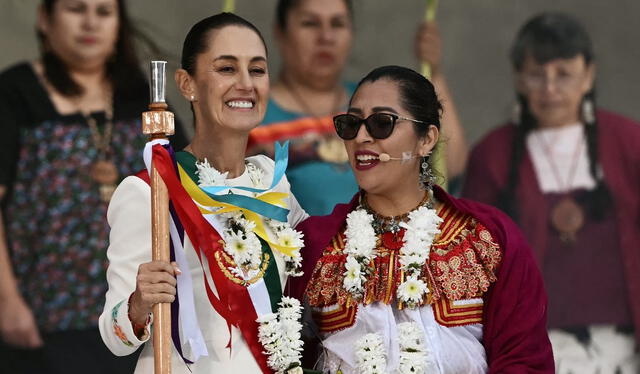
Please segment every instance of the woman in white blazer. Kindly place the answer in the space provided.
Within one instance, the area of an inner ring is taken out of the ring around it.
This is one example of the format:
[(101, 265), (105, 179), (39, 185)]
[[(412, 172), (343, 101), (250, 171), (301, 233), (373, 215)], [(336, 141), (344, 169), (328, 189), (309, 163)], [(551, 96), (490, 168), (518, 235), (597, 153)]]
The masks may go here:
[[(193, 26), (184, 42), (181, 68), (175, 74), (176, 84), (183, 96), (191, 102), (195, 125), (195, 134), (191, 143), (174, 157), (180, 173), (179, 183), (188, 198), (182, 200), (169, 188), (172, 205), (172, 252), (176, 262), (168, 263), (151, 260), (150, 188), (143, 173), (126, 178), (115, 192), (108, 211), (108, 219), (111, 229), (108, 255), (110, 263), (107, 275), (109, 285), (105, 308), (100, 318), (100, 332), (105, 343), (115, 355), (129, 355), (144, 345), (135, 373), (151, 373), (153, 369), (153, 353), (149, 330), (153, 325), (150, 315), (153, 304), (172, 301), (174, 319), (172, 373), (266, 373), (280, 371), (283, 365), (298, 367), (300, 347), (294, 336), (290, 339), (281, 338), (279, 342), (289, 342), (289, 356), (271, 349), (269, 336), (263, 326), (278, 327), (278, 321), (287, 317), (281, 310), (300, 312), (294, 302), (280, 299), (289, 275), (299, 275), (301, 235), (292, 229), (307, 216), (292, 195), (281, 165), (286, 165), (286, 149), (275, 162), (265, 156), (244, 157), (249, 132), (263, 120), (269, 89), (266, 46), (258, 30), (249, 22), (233, 14), (221, 13), (204, 19)], [(229, 202), (243, 196), (250, 208), (217, 214), (217, 201)], [(185, 218), (188, 211), (198, 213), (196, 220)]]

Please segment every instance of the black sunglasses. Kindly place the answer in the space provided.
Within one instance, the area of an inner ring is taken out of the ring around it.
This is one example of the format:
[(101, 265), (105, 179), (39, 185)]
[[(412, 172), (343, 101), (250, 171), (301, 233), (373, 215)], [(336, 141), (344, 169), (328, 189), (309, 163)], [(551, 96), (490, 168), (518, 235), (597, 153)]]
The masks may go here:
[(356, 137), (363, 122), (367, 131), (374, 139), (384, 139), (388, 137), (392, 134), (395, 125), (398, 120), (406, 120), (418, 123), (426, 124), (426, 122), (408, 118), (388, 113), (374, 113), (365, 118), (360, 118), (351, 114), (342, 114), (338, 115), (333, 118), (334, 125), (338, 136), (345, 140), (351, 140)]

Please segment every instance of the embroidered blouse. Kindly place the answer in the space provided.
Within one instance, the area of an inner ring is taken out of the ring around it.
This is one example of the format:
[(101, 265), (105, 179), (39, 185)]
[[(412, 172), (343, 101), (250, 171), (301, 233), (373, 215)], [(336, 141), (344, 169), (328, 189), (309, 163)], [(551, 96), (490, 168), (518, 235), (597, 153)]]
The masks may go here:
[(388, 232), (378, 236), (376, 257), (373, 264), (373, 271), (364, 286), (364, 294), (361, 302), (355, 302), (343, 287), (345, 256), (343, 252), (345, 238), (343, 229), (333, 238), (316, 265), (306, 290), (306, 297), (313, 310), (313, 315), (322, 335), (325, 352), (324, 370), (334, 374), (339, 370), (344, 374), (357, 372), (357, 365), (353, 347), (358, 338), (367, 333), (375, 332), (381, 335), (387, 351), (387, 371), (391, 372), (398, 367), (398, 339), (395, 327), (400, 322), (413, 321), (422, 326), (426, 339), (428, 369), (444, 373), (462, 372), (469, 373), (485, 373), (487, 366), (485, 352), (482, 345), (483, 295), (496, 279), (495, 271), (501, 260), (500, 248), (488, 230), (473, 217), (457, 210), (451, 204), (444, 204), (437, 214), (444, 220), (440, 226), (441, 232), (432, 245), (429, 261), (423, 266), (423, 280), (429, 287), (430, 291), (420, 307), (412, 310), (398, 303), (395, 296), (397, 289), (403, 278), (403, 273), (400, 269), (398, 252), (403, 244), (404, 228), (396, 234)]

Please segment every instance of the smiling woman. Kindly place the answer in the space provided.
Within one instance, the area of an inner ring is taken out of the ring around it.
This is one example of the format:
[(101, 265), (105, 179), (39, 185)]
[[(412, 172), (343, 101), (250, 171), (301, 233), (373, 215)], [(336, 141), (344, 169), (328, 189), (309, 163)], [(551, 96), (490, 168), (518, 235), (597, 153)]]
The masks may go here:
[[(146, 109), (148, 88), (134, 51), (131, 26), (124, 0), (42, 0), (38, 12), (37, 30), (41, 49), (41, 58), (31, 62), (18, 64), (0, 74), (0, 113), (3, 135), (0, 139), (0, 197), (6, 226), (0, 223), (0, 333), (3, 341), (11, 349), (2, 369), (12, 373), (35, 372), (85, 373), (90, 366), (93, 373), (110, 373), (131, 371), (136, 360), (115, 358), (100, 341), (97, 316), (103, 307), (108, 229), (105, 220), (107, 205), (118, 182), (144, 165), (136, 156), (144, 142), (140, 129), (140, 113)], [(178, 134), (173, 140), (179, 148), (186, 143), (178, 125)]]
[(349, 161), (361, 190), (349, 204), (338, 204), (330, 215), (309, 218), (299, 226), (305, 235), (304, 276), (293, 281), (292, 294), (306, 301), (311, 306), (314, 320), (320, 333), (320, 369), (326, 373), (467, 373), (471, 374), (520, 372), (535, 373), (553, 373), (553, 359), (546, 331), (545, 292), (530, 249), (513, 223), (497, 210), (469, 201), (455, 199), (433, 183), (429, 156), (439, 138), (441, 107), (432, 84), (413, 70), (396, 66), (386, 66), (372, 70), (359, 84), (349, 104), (348, 114), (334, 117), (337, 134), (344, 139)]
[[(125, 179), (116, 191), (108, 213), (111, 232), (108, 254), (110, 261), (107, 277), (109, 284), (105, 307), (100, 319), (100, 330), (105, 343), (116, 355), (129, 355), (144, 345), (135, 373), (151, 373), (153, 369), (153, 347), (149, 340), (150, 313), (154, 304), (161, 302), (174, 302), (172, 373), (269, 373), (300, 365), (297, 331), (271, 342), (273, 332), (282, 333), (278, 328), (283, 319), (294, 318), (296, 326), (299, 306), (295, 300), (281, 298), (288, 276), (299, 276), (302, 242), (300, 233), (291, 228), (307, 216), (293, 196), (281, 166), (286, 164), (286, 152), (277, 154), (277, 163), (265, 156), (244, 157), (249, 131), (258, 126), (264, 116), (269, 86), (267, 51), (260, 32), (248, 21), (229, 13), (221, 13), (204, 19), (194, 25), (185, 38), (182, 56), (182, 68), (175, 73), (175, 80), (182, 95), (191, 102), (195, 123), (195, 136), (184, 151), (175, 153), (184, 194), (182, 200), (171, 194), (177, 224), (172, 239), (175, 259), (182, 264), (151, 261), (151, 241), (150, 192), (145, 173)], [(228, 198), (250, 202), (242, 210), (226, 209), (226, 213), (215, 214), (220, 207), (216, 202)], [(255, 209), (269, 205), (270, 211)], [(179, 212), (191, 212), (186, 218)]]

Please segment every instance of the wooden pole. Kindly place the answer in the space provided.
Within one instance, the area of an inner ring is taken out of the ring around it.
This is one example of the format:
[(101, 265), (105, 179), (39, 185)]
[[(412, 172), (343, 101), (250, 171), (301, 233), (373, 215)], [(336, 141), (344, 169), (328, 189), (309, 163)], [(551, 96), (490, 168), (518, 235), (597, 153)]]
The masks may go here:
[[(149, 136), (149, 140), (160, 139), (165, 139), (174, 133), (174, 114), (168, 111), (165, 99), (165, 61), (151, 61), (151, 103), (148, 111), (142, 114), (142, 132)], [(170, 262), (169, 237), (169, 200), (167, 188), (152, 161), (151, 170), (151, 206), (152, 228), (152, 260)], [(154, 358), (154, 374), (171, 374), (171, 314), (170, 303), (160, 303), (153, 306), (153, 336)]]
[[(436, 183), (446, 190), (447, 190), (447, 173), (445, 153), (446, 153), (446, 146), (444, 142), (439, 141), (436, 145), (431, 157), (432, 158), (431, 163), (432, 167), (438, 172), (436, 175), (437, 179)], [(427, 0), (426, 3), (425, 18), (425, 22), (431, 22), (435, 21), (436, 12), (438, 5), (438, 0)], [(431, 66), (427, 63), (422, 63), (421, 70), (422, 75), (431, 80), (432, 71)]]

